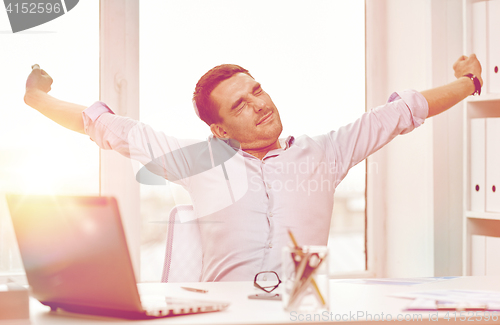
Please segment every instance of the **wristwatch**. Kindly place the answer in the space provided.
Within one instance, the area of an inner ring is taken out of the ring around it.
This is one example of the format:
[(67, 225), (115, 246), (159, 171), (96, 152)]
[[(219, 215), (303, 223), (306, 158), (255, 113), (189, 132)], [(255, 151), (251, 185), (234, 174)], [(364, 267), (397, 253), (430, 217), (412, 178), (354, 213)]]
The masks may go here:
[(470, 73), (462, 76), (470, 78), (473, 82), (475, 87), (475, 91), (470, 95), (480, 95), (481, 93), (481, 85), (479, 79), (474, 75)]

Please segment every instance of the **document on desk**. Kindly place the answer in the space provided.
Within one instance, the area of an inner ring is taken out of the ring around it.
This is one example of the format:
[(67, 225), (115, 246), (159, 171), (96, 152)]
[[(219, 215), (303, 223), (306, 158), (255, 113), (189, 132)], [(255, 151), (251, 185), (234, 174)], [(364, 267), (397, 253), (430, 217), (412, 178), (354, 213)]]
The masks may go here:
[(483, 310), (500, 311), (500, 292), (490, 291), (462, 290), (431, 290), (433, 291), (428, 291), (404, 293), (390, 295), (394, 297), (414, 299), (414, 300), (407, 308), (407, 310), (455, 310), (459, 309), (464, 310)]
[(448, 276), (450, 277), (431, 277), (409, 278), (384, 278), (362, 279), (344, 279), (335, 282), (338, 283), (351, 283), (356, 284), (387, 285), (401, 285), (408, 286), (422, 284), (431, 282), (435, 282), (448, 280), (453, 279), (458, 277)]

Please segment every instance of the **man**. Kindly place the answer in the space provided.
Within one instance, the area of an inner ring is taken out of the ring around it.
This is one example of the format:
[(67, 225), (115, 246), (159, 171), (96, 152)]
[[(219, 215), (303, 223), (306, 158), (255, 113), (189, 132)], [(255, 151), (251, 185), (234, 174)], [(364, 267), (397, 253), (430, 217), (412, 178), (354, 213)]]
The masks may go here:
[[(112, 149), (143, 163), (156, 173), (185, 187), (190, 193), (200, 229), (203, 250), (203, 264), (202, 281), (227, 281), (250, 280), (260, 271), (280, 271), (281, 248), (289, 242), (287, 230), (292, 230), (301, 245), (327, 245), (335, 188), (345, 176), (349, 169), (386, 144), (397, 135), (407, 133), (422, 124), (426, 118), (439, 114), (478, 90), (482, 86), (481, 67), (474, 53), (470, 57), (462, 56), (453, 66), (457, 80), (444, 86), (420, 92), (408, 91), (392, 94), (388, 103), (364, 114), (354, 123), (320, 136), (279, 139), (282, 127), (278, 111), (270, 97), (248, 71), (236, 65), (222, 65), (207, 72), (197, 84), (193, 99), (198, 116), (208, 124), (213, 135), (203, 146), (194, 151), (182, 148), (193, 148), (196, 142), (173, 138), (131, 119), (117, 116), (103, 103), (97, 102), (88, 108), (56, 99), (47, 94), (52, 83), (51, 77), (36, 65), (27, 80), (25, 102), (56, 122), (74, 131), (87, 134), (103, 149)], [(217, 161), (213, 148), (226, 152), (225, 159)]]

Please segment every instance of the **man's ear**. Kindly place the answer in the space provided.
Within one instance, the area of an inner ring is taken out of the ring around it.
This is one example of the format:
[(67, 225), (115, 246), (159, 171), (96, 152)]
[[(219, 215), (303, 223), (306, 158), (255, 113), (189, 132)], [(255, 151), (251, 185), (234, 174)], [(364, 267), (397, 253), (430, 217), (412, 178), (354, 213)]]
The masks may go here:
[(228, 135), (225, 131), (220, 125), (216, 124), (211, 124), (210, 127), (210, 129), (213, 135), (218, 138), (227, 138), (228, 136)]

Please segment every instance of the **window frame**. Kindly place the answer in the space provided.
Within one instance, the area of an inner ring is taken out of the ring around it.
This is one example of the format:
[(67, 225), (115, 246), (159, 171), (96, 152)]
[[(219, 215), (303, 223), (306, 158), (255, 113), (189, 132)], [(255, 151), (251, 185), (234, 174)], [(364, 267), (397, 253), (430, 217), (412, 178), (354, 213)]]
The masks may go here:
[[(139, 120), (139, 0), (100, 0), (100, 99), (112, 107), (116, 114)], [(140, 236), (141, 224), (140, 217), (139, 183), (135, 181), (134, 164), (128, 159), (115, 152), (100, 149), (100, 180), (99, 193), (103, 196), (113, 196), (117, 198), (131, 258), (137, 280), (140, 279)]]
[[(139, 120), (140, 111), (139, 98), (139, 0), (100, 0), (100, 29), (99, 33), (100, 51), (100, 93), (99, 100), (106, 102), (117, 114)], [(115, 152), (100, 149), (99, 160), (99, 194), (103, 196), (113, 196), (117, 198), (126, 234), (130, 254), (137, 280), (140, 279), (140, 242), (141, 232), (140, 207), (140, 186), (135, 180), (135, 171), (139, 168), (135, 163)], [(373, 203), (376, 199), (371, 184), (376, 183), (376, 173), (369, 173), (369, 165), (377, 163), (377, 159), (369, 158), (366, 165), (367, 167), (365, 194), (366, 201), (365, 216), (366, 271), (362, 272), (335, 275), (334, 278), (349, 278), (372, 277), (378, 274), (379, 266), (383, 264), (381, 259), (369, 258), (373, 256), (382, 256), (383, 248), (382, 236), (379, 227), (371, 226), (380, 224), (380, 215)], [(365, 66), (367, 72), (365, 89), (367, 107), (371, 107), (372, 100), (367, 89), (378, 83), (368, 79), (370, 62), (365, 51)], [(25, 274), (10, 274), (0, 276), (0, 281), (4, 277), (19, 279), (21, 283), (25, 281)], [(367, 38), (368, 24), (366, 19), (365, 28), (365, 39)], [(365, 0), (365, 18), (368, 5)], [(368, 41), (364, 50), (369, 46)]]
[[(139, 100), (139, 0), (101, 0), (100, 23), (101, 21), (100, 40), (101, 47), (100, 80), (101, 99), (111, 106), (117, 114), (138, 119), (140, 111)], [(100, 159), (100, 195), (112, 195), (118, 198), (121, 213), (127, 237), (129, 248), (137, 279), (140, 279), (140, 217), (140, 201), (139, 184), (135, 181), (135, 177), (129, 177), (135, 168), (130, 160), (112, 152), (101, 150)], [(378, 163), (373, 159), (369, 159), (366, 164), (367, 168), (365, 194), (366, 203), (365, 212), (365, 257), (367, 262), (365, 271), (345, 274), (338, 274), (332, 277), (336, 278), (357, 277), (372, 277), (377, 275), (383, 260), (371, 256), (381, 256), (384, 251), (381, 228), (372, 226), (383, 224), (379, 220), (383, 214), (377, 213), (377, 207), (373, 205), (375, 192), (372, 185), (376, 176), (369, 172), (369, 166)], [(368, 80), (368, 64), (366, 48), (369, 45), (367, 41), (365, 48), (365, 68), (367, 72), (365, 92), (367, 96), (366, 107), (371, 107), (372, 98), (368, 98), (368, 87), (376, 85), (379, 80)], [(367, 35), (369, 21), (365, 19), (365, 39)], [(365, 0), (365, 18), (367, 13), (367, 4)]]

